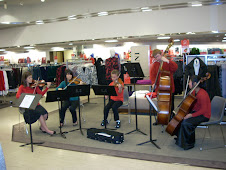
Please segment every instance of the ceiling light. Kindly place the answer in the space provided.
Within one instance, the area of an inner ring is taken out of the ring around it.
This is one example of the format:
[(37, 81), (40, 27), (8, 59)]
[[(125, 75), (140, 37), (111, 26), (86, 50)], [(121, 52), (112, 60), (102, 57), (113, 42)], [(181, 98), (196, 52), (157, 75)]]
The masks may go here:
[(45, 0), (41, 0), (41, 2), (45, 2)]
[(31, 49), (35, 47), (30, 46), (26, 46), (28, 47), (24, 47), (24, 49)]
[(69, 43), (69, 45), (73, 45), (73, 43)]
[(222, 42), (226, 42), (226, 40), (222, 40)]
[(77, 19), (76, 16), (77, 15), (70, 15), (72, 16), (68, 16), (68, 20), (72, 20)]
[(141, 8), (142, 12), (146, 12), (151, 11), (153, 10), (148, 7), (143, 7)]
[(36, 20), (36, 24), (43, 24), (45, 23), (41, 20), (37, 21)]
[(58, 47), (52, 47), (51, 49), (54, 51), (64, 51), (64, 48)]
[(107, 40), (104, 42), (110, 42), (108, 43), (113, 42), (118, 42), (118, 40)]
[(202, 6), (202, 4), (192, 4), (193, 8), (194, 7)]
[(170, 37), (157, 37), (157, 39), (170, 39)]
[(10, 24), (10, 22), (1, 22), (1, 24)]
[(181, 40), (179, 39), (175, 39), (174, 42), (179, 42)]
[(192, 32), (188, 32), (185, 34), (197, 34), (193, 32)]
[(23, 6), (23, 2), (21, 0), (20, 5)]
[(217, 31), (212, 31), (212, 33), (220, 33)]
[(5, 51), (5, 49), (0, 49), (0, 51)]
[(98, 16), (104, 16), (108, 15), (108, 12), (100, 12), (99, 11)]
[(198, 1), (193, 1), (195, 2), (191, 2), (191, 6), (195, 7), (202, 6), (202, 3)]
[(222, 38), (225, 39), (226, 39), (226, 37)]

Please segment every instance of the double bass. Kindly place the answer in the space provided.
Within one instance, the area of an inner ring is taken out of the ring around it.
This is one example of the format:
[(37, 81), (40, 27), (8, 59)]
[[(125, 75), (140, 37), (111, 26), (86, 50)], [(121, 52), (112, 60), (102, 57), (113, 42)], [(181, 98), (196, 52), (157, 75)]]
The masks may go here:
[[(157, 120), (158, 124), (167, 125), (169, 122), (170, 115), (171, 109), (171, 88), (170, 71), (162, 70), (163, 62), (164, 61), (161, 61), (158, 72), (156, 77), (155, 84), (153, 90), (155, 89), (155, 86), (158, 79), (160, 73), (160, 75), (159, 88), (157, 96), (158, 106)], [(165, 57), (168, 52), (168, 51), (174, 43), (173, 38), (169, 39), (169, 44), (166, 49), (163, 56)]]
[(190, 90), (188, 94), (182, 101), (178, 106), (179, 109), (177, 113), (172, 119), (167, 126), (166, 131), (167, 132), (172, 136), (176, 134), (179, 128), (181, 123), (186, 115), (190, 112), (194, 105), (196, 101), (196, 98), (192, 93), (200, 83), (210, 78), (211, 76), (211, 74), (210, 73), (206, 73), (206, 77), (202, 77), (196, 85)]

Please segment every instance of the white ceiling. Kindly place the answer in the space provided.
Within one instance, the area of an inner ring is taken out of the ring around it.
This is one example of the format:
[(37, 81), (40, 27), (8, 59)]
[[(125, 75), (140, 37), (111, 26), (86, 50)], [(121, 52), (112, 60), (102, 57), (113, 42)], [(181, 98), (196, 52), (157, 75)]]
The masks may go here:
[[(183, 33), (179, 34), (167, 35), (175, 39), (182, 39), (186, 38), (190, 40), (190, 42), (200, 44), (208, 42), (211, 43), (218, 43), (222, 42), (223, 37), (225, 37), (226, 32), (226, 28), (225, 30), (221, 30), (222, 32), (217, 33), (207, 32), (195, 34), (189, 34)], [(52, 46), (53, 47), (61, 47), (65, 48), (72, 49), (72, 46), (68, 44), (71, 43), (73, 44), (73, 46), (78, 45), (83, 45), (102, 44), (106, 44), (104, 41), (107, 39), (100, 39), (98, 40), (90, 40), (80, 41), (62, 42), (47, 44), (37, 44), (36, 43), (35, 48), (39, 50), (50, 50)], [(137, 37), (133, 37), (133, 36), (124, 38), (120, 37), (109, 37), (109, 39), (116, 39), (120, 42), (117, 44), (125, 42), (130, 42), (132, 41), (136, 43), (141, 42), (166, 42), (167, 45), (167, 40), (157, 40), (157, 35), (146, 35), (148, 36)], [(41, 2), (41, 0), (3, 0), (5, 1), (0, 1), (0, 9), (4, 3), (7, 3), (8, 8), (10, 8), (10, 6), (18, 6), (18, 7), (22, 5), (38, 5), (45, 2)], [(19, 24), (0, 24), (0, 29), (7, 29), (11, 27), (25, 26), (30, 25), (25, 23), (21, 23)], [(6, 47), (6, 50), (8, 51), (21, 52), (25, 52), (24, 47)], [(55, 0), (47, 0), (45, 1), (48, 2), (53, 1)], [(179, 42), (175, 44), (179, 44), (181, 42)], [(224, 3), (226, 3), (225, 0)]]

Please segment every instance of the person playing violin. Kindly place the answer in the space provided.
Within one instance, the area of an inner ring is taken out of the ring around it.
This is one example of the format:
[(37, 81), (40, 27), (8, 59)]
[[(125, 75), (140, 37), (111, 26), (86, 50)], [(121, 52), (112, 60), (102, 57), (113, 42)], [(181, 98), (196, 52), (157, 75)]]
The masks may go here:
[[(38, 104), (35, 109), (36, 110), (30, 110), (26, 109), (23, 113), (24, 118), (26, 123), (30, 124), (34, 123), (38, 120), (40, 121), (41, 127), (40, 125), (40, 129), (43, 133), (47, 133), (51, 135), (52, 135), (56, 133), (55, 131), (49, 130), (46, 124), (46, 120), (48, 119), (48, 113), (44, 107), (42, 107), (38, 102)], [(39, 87), (35, 86), (36, 87), (31, 87), (32, 81), (33, 83), (32, 74), (29, 72), (24, 72), (22, 76), (21, 83), (21, 84), (16, 95), (17, 100), (18, 99), (22, 93), (41, 94), (42, 96), (46, 93), (49, 88), (51, 84), (51, 82), (47, 82), (47, 88), (46, 86), (45, 90), (41, 91)]]
[[(154, 59), (151, 68), (151, 76), (150, 74), (152, 84), (152, 88), (154, 88), (154, 84), (157, 77), (156, 78), (160, 65), (161, 61), (163, 61), (162, 69), (166, 71), (170, 71), (170, 76), (172, 91), (172, 95), (171, 112), (171, 118), (173, 117), (173, 113), (172, 112), (174, 109), (174, 94), (173, 94), (175, 90), (173, 75), (176, 71), (178, 69), (178, 65), (173, 61), (169, 60), (165, 57), (163, 56), (161, 51), (159, 49), (155, 49), (154, 51), (153, 49), (153, 55)], [(159, 87), (160, 75), (157, 80), (156, 85), (155, 92), (158, 92)], [(155, 125), (158, 123), (156, 122), (153, 124)]]
[[(73, 126), (76, 126), (77, 124), (77, 118), (76, 109), (79, 105), (79, 97), (72, 97), (68, 100), (66, 100), (62, 102), (62, 106), (60, 114), (60, 122), (61, 128), (64, 124), (65, 114), (68, 107), (72, 115), (72, 118)], [(58, 87), (57, 86), (56, 90), (64, 90), (68, 85), (70, 86), (74, 86), (78, 84), (84, 84), (83, 82), (77, 79), (73, 78), (73, 72), (71, 70), (67, 69), (65, 71), (65, 81), (62, 81)]]
[[(209, 120), (211, 116), (211, 102), (208, 93), (202, 88), (202, 84), (200, 83), (195, 89), (192, 94), (197, 98), (196, 102), (192, 109), (192, 112), (188, 114), (184, 117), (184, 119), (181, 124), (180, 128), (178, 131), (177, 138), (175, 138), (176, 140), (176, 144), (185, 150), (187, 150), (193, 148), (195, 144), (195, 130), (196, 128), (200, 123), (209, 121)], [(189, 83), (189, 88), (191, 89), (199, 82), (200, 78), (199, 76), (193, 75), (190, 80)]]
[[(124, 85), (123, 81), (119, 78), (120, 75), (118, 70), (112, 70), (111, 75), (112, 82), (108, 85), (111, 86), (115, 86), (115, 90), (117, 94), (117, 96), (110, 96), (110, 99), (108, 103), (104, 108), (104, 119), (101, 123), (101, 126), (105, 126), (105, 125), (107, 122), (108, 124), (107, 119), (109, 113), (109, 110), (112, 108), (114, 115), (114, 119), (116, 122), (116, 128), (120, 128), (121, 122), (120, 124), (118, 109), (123, 103), (123, 99)], [(105, 99), (108, 99), (108, 96), (105, 96)]]

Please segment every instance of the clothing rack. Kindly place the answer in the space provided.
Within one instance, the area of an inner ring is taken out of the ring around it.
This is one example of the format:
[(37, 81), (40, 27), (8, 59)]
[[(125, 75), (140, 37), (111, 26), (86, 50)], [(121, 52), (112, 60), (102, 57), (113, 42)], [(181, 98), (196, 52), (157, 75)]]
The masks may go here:
[(88, 60), (89, 61), (82, 59), (67, 59), (66, 64), (66, 68), (68, 68), (68, 65), (77, 64), (81, 64), (92, 63), (92, 61)]

